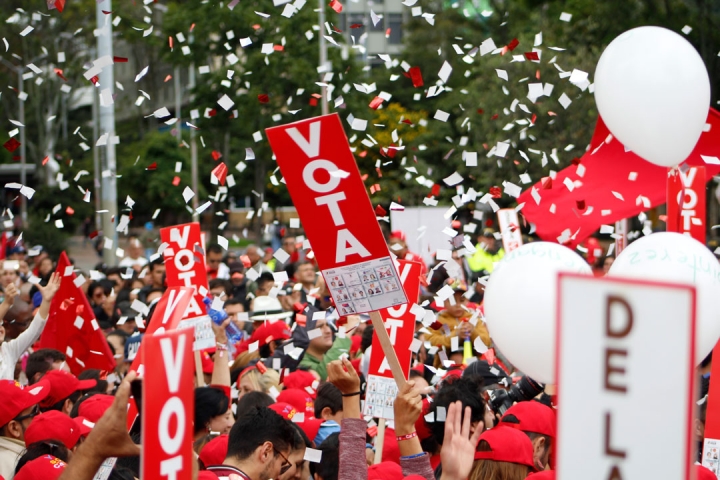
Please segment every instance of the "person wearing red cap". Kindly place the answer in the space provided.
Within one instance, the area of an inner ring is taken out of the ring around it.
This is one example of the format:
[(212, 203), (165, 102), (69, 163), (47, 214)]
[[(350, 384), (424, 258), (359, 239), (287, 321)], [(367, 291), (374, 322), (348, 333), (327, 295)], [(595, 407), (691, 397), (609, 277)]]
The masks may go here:
[(500, 425), (509, 426), (516, 428), (524, 432), (532, 442), (534, 463), (537, 470), (544, 470), (548, 464), (553, 441), (556, 433), (556, 418), (554, 410), (548, 406), (534, 400), (517, 403), (507, 410), (500, 421)]
[(43, 300), (37, 313), (27, 329), (13, 340), (5, 342), (5, 329), (3, 325), (3, 319), (14, 303), (16, 296), (20, 293), (13, 283), (6, 287), (5, 297), (0, 307), (0, 379), (13, 380), (17, 361), (20, 357), (40, 336), (47, 322), (51, 302), (60, 287), (60, 277), (59, 273), (53, 273), (46, 287), (37, 284), (37, 288), (41, 291)]
[(49, 386), (49, 394), (40, 404), (41, 411), (56, 410), (69, 415), (72, 410), (74, 405), (82, 395), (82, 391), (95, 387), (98, 381), (92, 379), (84, 380), (79, 380), (73, 375), (61, 370), (51, 370), (42, 377), (41, 382)]
[(39, 413), (38, 404), (49, 394), (49, 388), (44, 384), (36, 385), (23, 389), (17, 382), (6, 380), (0, 380), (0, 434), (0, 474), (8, 480), (13, 479), (16, 463), (19, 456), (25, 448), (25, 434), (35, 416)]
[(81, 436), (81, 430), (74, 420), (65, 414), (57, 411), (52, 410), (36, 416), (26, 431), (24, 436), (25, 444), (28, 448), (32, 444), (37, 442), (53, 440), (58, 441), (71, 451), (77, 446)]
[(304, 413), (304, 419), (314, 419), (315, 417), (313, 398), (304, 390), (293, 388), (285, 388), (277, 397), (277, 402), (284, 402), (290, 404), (299, 412)]
[(282, 384), (283, 384), (285, 389), (299, 389), (307, 392), (313, 400), (316, 396), (317, 386), (319, 383), (316, 376), (310, 372), (305, 370), (297, 370), (284, 376)]
[(83, 417), (95, 424), (112, 405), (114, 400), (114, 396), (103, 394), (96, 394), (82, 400), (78, 407), (78, 416)]
[(51, 455), (45, 455), (29, 462), (23, 466), (14, 478), (17, 480), (35, 480), (39, 479), (48, 480), (55, 480), (59, 479), (65, 469), (68, 465), (61, 460)]

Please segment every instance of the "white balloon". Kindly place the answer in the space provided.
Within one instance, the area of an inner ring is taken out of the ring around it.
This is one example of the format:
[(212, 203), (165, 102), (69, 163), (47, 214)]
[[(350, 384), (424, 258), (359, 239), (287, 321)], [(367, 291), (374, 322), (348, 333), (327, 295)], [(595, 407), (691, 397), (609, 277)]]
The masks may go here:
[(629, 245), (616, 259), (609, 270), (609, 276), (661, 281), (695, 285), (697, 294), (696, 315), (696, 363), (700, 363), (713, 348), (720, 337), (720, 265), (712, 252), (701, 243), (689, 236), (673, 232), (660, 232), (643, 237)]
[(561, 272), (571, 272), (591, 275), (591, 268), (583, 258), (568, 248), (555, 243), (545, 242), (535, 242), (526, 244), (506, 255), (491, 274), (484, 296), (484, 310), (489, 333), (499, 350), (520, 370), (535, 380), (546, 383), (554, 383), (555, 369), (556, 309), (557, 274)]
[(657, 165), (668, 167), (677, 165), (686, 160), (694, 148), (702, 132), (707, 119), (710, 100), (710, 84), (707, 70), (698, 52), (685, 38), (665, 28), (647, 26), (632, 29), (620, 35), (610, 43), (601, 56), (595, 72), (595, 99), (600, 114), (612, 134), (625, 146), (644, 159)]

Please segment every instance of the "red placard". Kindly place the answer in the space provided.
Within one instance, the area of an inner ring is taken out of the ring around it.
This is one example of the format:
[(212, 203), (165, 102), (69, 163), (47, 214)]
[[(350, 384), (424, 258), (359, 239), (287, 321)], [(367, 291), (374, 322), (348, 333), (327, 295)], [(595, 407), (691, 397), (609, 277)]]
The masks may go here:
[(332, 114), (268, 129), (266, 133), (291, 196), (331, 294), (341, 315), (373, 311), (407, 303), (386, 243), (380, 228), (338, 115)]
[(706, 240), (706, 180), (705, 167), (691, 167), (684, 173), (676, 169), (670, 169), (668, 173), (667, 194), (667, 230), (687, 234), (704, 244)]
[[(406, 379), (408, 380), (412, 357), (411, 345), (414, 338), (416, 317), (411, 311), (412, 303), (402, 305), (385, 309), (380, 312)], [(399, 260), (399, 268), (400, 276), (406, 295), (414, 303), (419, 298), (420, 278), (422, 267), (421, 263)], [(393, 376), (377, 336), (373, 335), (372, 347), (368, 374), (392, 379)]]
[(193, 447), (194, 391), (193, 377), (194, 367), (192, 355), (193, 332), (189, 330), (177, 330), (144, 337), (143, 360), (147, 368), (143, 381), (143, 404), (141, 478), (177, 480), (192, 480)]
[(51, 304), (48, 321), (39, 340), (39, 348), (50, 348), (58, 350), (66, 355), (66, 362), (73, 374), (78, 375), (86, 369), (97, 369), (109, 372), (115, 368), (115, 360), (103, 333), (98, 324), (93, 311), (86, 296), (76, 283), (76, 277), (66, 253), (62, 252), (59, 259), (56, 271), (61, 275), (61, 285)]
[(160, 229), (161, 241), (168, 244), (163, 253), (166, 269), (166, 281), (168, 286), (173, 287), (177, 286), (188, 287), (195, 289), (195, 293), (183, 316), (183, 324), (180, 328), (194, 327), (196, 335), (194, 349), (200, 350), (214, 346), (215, 342), (209, 319), (206, 314), (206, 308), (202, 300), (207, 293), (208, 285), (202, 236), (199, 223), (189, 223)]

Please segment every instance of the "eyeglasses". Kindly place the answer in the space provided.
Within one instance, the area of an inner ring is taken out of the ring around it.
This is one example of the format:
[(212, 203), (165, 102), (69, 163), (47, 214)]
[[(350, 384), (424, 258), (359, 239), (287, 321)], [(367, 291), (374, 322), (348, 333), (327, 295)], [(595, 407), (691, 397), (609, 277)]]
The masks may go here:
[(292, 466), (292, 465), (289, 461), (281, 452), (277, 450), (275, 446), (273, 444), (273, 448), (274, 452), (282, 458), (284, 462), (281, 466), (280, 471), (280, 475), (282, 475), (288, 471)]
[(32, 418), (36, 416), (40, 413), (38, 405), (35, 405), (32, 411), (28, 414), (19, 416), (14, 418), (15, 421), (19, 423), (27, 419)]

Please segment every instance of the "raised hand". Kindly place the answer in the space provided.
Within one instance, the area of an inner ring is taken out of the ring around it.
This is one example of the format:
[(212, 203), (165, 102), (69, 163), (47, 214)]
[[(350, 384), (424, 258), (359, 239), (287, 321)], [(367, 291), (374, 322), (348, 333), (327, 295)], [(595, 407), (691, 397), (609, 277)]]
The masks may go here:
[(14, 283), (10, 283), (9, 285), (5, 287), (5, 297), (3, 303), (10, 307), (14, 304), (15, 298), (19, 295), (19, 291)]
[(61, 284), (61, 278), (60, 273), (54, 272), (49, 279), (48, 284), (44, 287), (39, 284), (37, 286), (41, 293), (44, 301), (50, 303), (59, 289)]
[(471, 417), (471, 407), (465, 407), (465, 414), (462, 416), (462, 403), (458, 401), (449, 405), (446, 417), (444, 439), (441, 451), (441, 460), (443, 467), (441, 480), (464, 480), (468, 478), (474, 462), (474, 455), (483, 427), (482, 422), (470, 435)]
[(406, 435), (415, 431), (415, 424), (422, 411), (422, 398), (419, 390), (415, 388), (415, 382), (409, 381), (399, 390), (394, 402), (394, 414), (395, 430), (398, 435)]
[(360, 380), (358, 375), (351, 363), (345, 358), (331, 362), (327, 366), (327, 372), (328, 374), (327, 381), (333, 384), (340, 390), (342, 394), (349, 394), (361, 391), (360, 390)]

